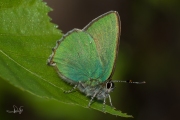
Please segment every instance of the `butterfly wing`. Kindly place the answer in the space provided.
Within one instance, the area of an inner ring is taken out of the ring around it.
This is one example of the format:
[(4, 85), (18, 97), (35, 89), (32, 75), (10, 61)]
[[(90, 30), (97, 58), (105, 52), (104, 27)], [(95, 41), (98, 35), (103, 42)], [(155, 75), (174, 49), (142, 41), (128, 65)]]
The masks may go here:
[(119, 40), (119, 36), (120, 30), (119, 26), (120, 22), (119, 21), (119, 17), (117, 12), (111, 11), (95, 19), (82, 30), (75, 29), (66, 34), (58, 43), (56, 47), (53, 55), (50, 62), (54, 62), (56, 63), (55, 67), (61, 77), (62, 78), (67, 81), (71, 83), (76, 83), (79, 81), (88, 81), (92, 79), (95, 79), (97, 84), (106, 80), (111, 77), (114, 69), (114, 65), (116, 58), (118, 50)]
[(100, 77), (101, 80), (104, 81), (111, 78), (112, 77), (115, 66), (115, 61), (118, 53), (118, 49), (120, 40), (119, 41), (120, 31), (120, 19), (118, 13), (115, 11), (111, 11), (109, 12), (104, 14), (94, 20), (83, 29), (85, 31), (89, 34), (91, 35), (95, 42), (97, 51), (100, 58), (101, 64), (102, 62), (102, 67), (103, 73)]
[(102, 68), (98, 54), (96, 49), (96, 45), (93, 39), (90, 35), (83, 31), (81, 30), (75, 29), (68, 33), (60, 40), (55, 48), (55, 49), (52, 61), (56, 63), (56, 65), (55, 66), (60, 76), (65, 80), (71, 83), (76, 83), (79, 81), (87, 81), (91, 79), (95, 79), (99, 77), (102, 73)]

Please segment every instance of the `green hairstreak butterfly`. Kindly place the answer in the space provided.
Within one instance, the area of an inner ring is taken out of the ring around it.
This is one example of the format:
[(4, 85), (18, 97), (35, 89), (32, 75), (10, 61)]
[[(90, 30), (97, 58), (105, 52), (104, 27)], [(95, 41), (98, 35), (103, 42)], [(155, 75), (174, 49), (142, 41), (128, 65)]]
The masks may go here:
[[(89, 107), (91, 104), (93, 99), (96, 98), (99, 100), (104, 100), (103, 104), (105, 105), (105, 99), (109, 97), (110, 105), (113, 106), (111, 100), (110, 94), (114, 88), (114, 82), (126, 82), (133, 83), (130, 81), (112, 81), (112, 77), (115, 67), (115, 62), (117, 57), (120, 40), (119, 38), (120, 34), (120, 17), (116, 11), (110, 11), (98, 17), (91, 22), (81, 30), (79, 29), (74, 29), (64, 35), (61, 39), (57, 41), (56, 45), (53, 49), (53, 51), (48, 60), (48, 65), (55, 67), (60, 77), (65, 81), (74, 85), (72, 90), (67, 91), (67, 93), (72, 92), (76, 87), (80, 91), (91, 97), (91, 99), (88, 105)], [(136, 83), (138, 82), (133, 82)]]

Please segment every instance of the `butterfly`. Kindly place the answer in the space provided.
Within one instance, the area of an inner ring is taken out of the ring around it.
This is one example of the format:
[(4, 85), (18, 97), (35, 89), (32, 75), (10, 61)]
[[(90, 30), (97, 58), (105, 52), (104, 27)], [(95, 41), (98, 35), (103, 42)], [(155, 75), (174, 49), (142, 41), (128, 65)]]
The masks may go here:
[(110, 104), (113, 107), (111, 100), (110, 94), (115, 88), (114, 82), (127, 82), (132, 83), (132, 81), (112, 81), (112, 77), (115, 69), (115, 63), (117, 58), (120, 40), (120, 36), (121, 28), (120, 18), (118, 12), (114, 11), (110, 11), (93, 20), (86, 26), (82, 30), (78, 29), (74, 29), (65, 34), (61, 39), (57, 41), (56, 45), (53, 49), (52, 53), (47, 61), (47, 64), (54, 67), (61, 78), (68, 83), (69, 83), (75, 86), (70, 90), (64, 93), (69, 93), (77, 89), (81, 92), (85, 94), (86, 96), (90, 96), (91, 98), (88, 104), (89, 108), (94, 98), (96, 98), (99, 100), (103, 100), (103, 111), (106, 102), (106, 98), (109, 98)]

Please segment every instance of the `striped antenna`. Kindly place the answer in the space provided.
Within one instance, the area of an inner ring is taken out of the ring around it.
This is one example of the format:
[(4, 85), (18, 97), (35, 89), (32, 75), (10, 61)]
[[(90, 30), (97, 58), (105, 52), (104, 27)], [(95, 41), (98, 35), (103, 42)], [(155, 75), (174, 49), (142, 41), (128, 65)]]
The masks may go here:
[(147, 83), (145, 81), (141, 82), (133, 82), (132, 80), (122, 81), (117, 80), (113, 80), (113, 82), (118, 82), (129, 83), (138, 84), (142, 84)]

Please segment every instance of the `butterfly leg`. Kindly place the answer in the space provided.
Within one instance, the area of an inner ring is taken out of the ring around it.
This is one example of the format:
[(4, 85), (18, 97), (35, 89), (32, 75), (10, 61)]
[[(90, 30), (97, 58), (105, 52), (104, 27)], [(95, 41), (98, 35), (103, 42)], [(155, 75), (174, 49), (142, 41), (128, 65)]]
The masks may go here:
[(67, 91), (64, 91), (64, 93), (70, 93), (74, 91), (75, 91), (76, 87), (77, 89), (78, 84), (76, 84), (73, 88)]
[(110, 104), (113, 109), (117, 109), (112, 105), (112, 103), (110, 95), (108, 95)]
[(105, 108), (106, 102), (106, 98), (104, 98), (103, 107), (103, 111), (105, 114)]
[(90, 101), (89, 102), (88, 106), (89, 108), (93, 100), (97, 94), (98, 93), (94, 93), (94, 95), (92, 96)]

